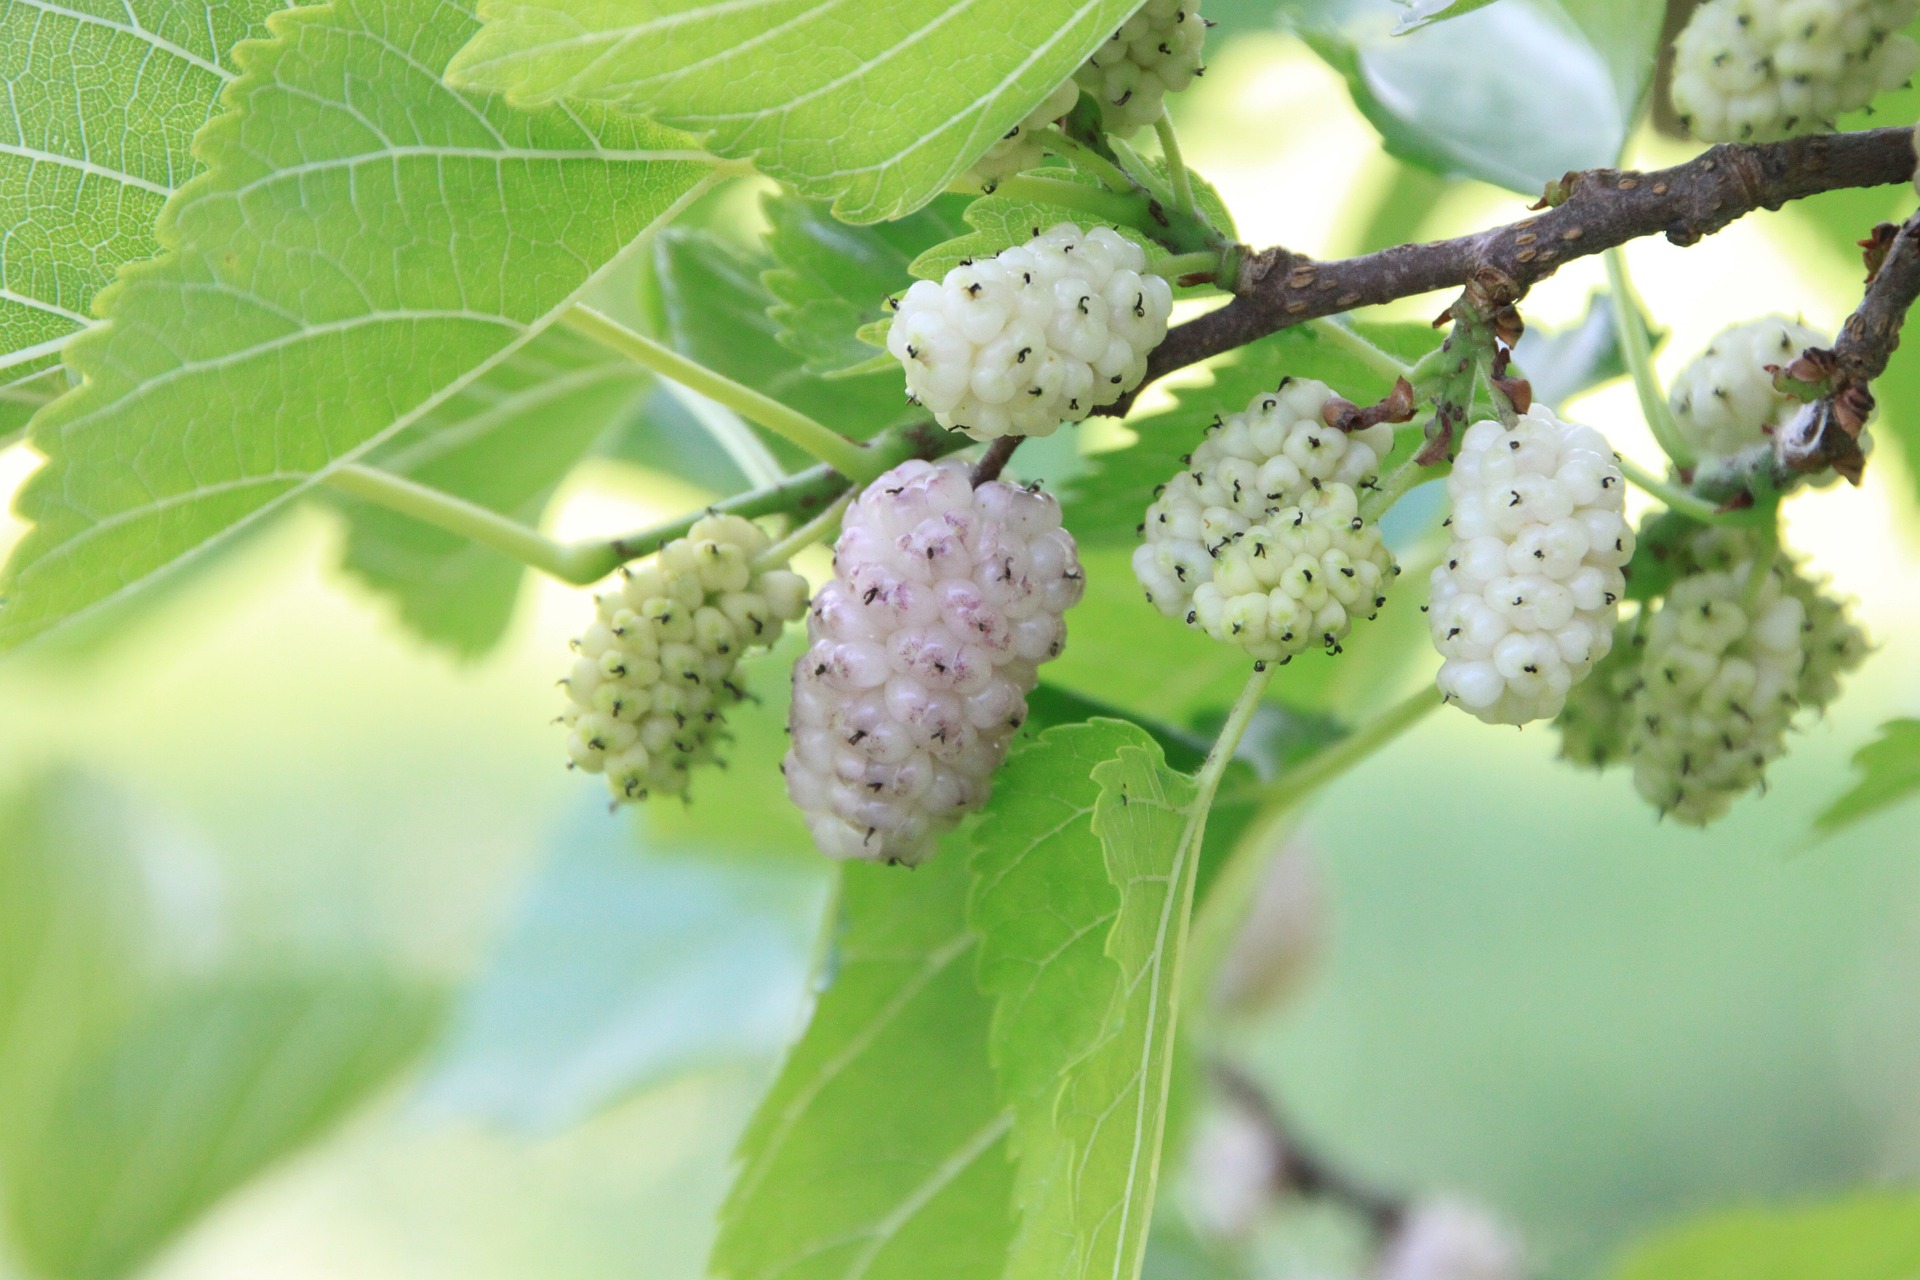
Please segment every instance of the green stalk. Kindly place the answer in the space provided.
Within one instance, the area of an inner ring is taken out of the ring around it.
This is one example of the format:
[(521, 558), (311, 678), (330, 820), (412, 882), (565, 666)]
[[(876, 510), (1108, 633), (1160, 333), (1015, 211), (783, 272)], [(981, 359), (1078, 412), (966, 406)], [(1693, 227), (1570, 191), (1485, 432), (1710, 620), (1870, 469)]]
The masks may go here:
[(875, 467), (872, 452), (828, 427), (774, 399), (719, 374), (590, 307), (577, 304), (561, 317), (561, 323), (632, 359), (655, 372), (737, 412), (855, 480), (868, 482), (887, 468)]
[(1683, 469), (1695, 466), (1697, 459), (1680, 436), (1665, 394), (1653, 369), (1651, 340), (1627, 275), (1623, 256), (1618, 248), (1605, 252), (1605, 263), (1610, 288), (1614, 294), (1616, 330), (1646, 422), (1662, 449), (1675, 464)]
[(1222, 266), (1220, 253), (1211, 251), (1197, 251), (1189, 253), (1170, 255), (1153, 264), (1159, 274), (1170, 280), (1176, 280), (1185, 275), (1202, 273), (1218, 277)]
[(1161, 145), (1171, 184), (1174, 208), (1191, 217), (1196, 213), (1190, 176), (1181, 153), (1177, 132), (1170, 116), (1163, 112), (1153, 126)]
[(1445, 467), (1423, 466), (1415, 455), (1407, 459), (1381, 479), (1362, 497), (1359, 507), (1359, 517), (1368, 523), (1375, 523), (1408, 491), (1427, 480), (1438, 478), (1445, 474)]
[(1111, 191), (1130, 195), (1135, 189), (1135, 184), (1123, 170), (1093, 149), (1066, 134), (1056, 127), (1051, 127), (1041, 133), (1042, 146), (1054, 154), (1070, 160), (1079, 169), (1097, 178)]
[(378, 468), (349, 463), (324, 475), (323, 482), (342, 492), (489, 547), (573, 586), (591, 583), (611, 572), (619, 563), (591, 544), (564, 544), (489, 509)]
[(1755, 523), (1754, 509), (1743, 511), (1721, 511), (1711, 502), (1677, 485), (1662, 480), (1622, 455), (1616, 454), (1617, 465), (1626, 479), (1649, 494), (1658, 498), (1672, 510), (1699, 523), (1718, 525), (1746, 525)]
[(1318, 318), (1309, 323), (1316, 334), (1354, 357), (1372, 371), (1390, 380), (1408, 377), (1412, 372), (1412, 367), (1368, 340), (1346, 325), (1332, 318)]
[(770, 547), (756, 559), (756, 568), (762, 569), (779, 567), (786, 564), (799, 552), (824, 537), (840, 523), (846, 509), (856, 496), (856, 491), (850, 487), (819, 514)]
[(1297, 807), (1321, 789), (1409, 729), (1442, 703), (1437, 689), (1430, 684), (1295, 767), (1284, 772), (1260, 790), (1265, 802), (1218, 872), (1206, 898), (1196, 912), (1189, 954), (1195, 983), (1210, 982), (1231, 949), (1265, 869)]

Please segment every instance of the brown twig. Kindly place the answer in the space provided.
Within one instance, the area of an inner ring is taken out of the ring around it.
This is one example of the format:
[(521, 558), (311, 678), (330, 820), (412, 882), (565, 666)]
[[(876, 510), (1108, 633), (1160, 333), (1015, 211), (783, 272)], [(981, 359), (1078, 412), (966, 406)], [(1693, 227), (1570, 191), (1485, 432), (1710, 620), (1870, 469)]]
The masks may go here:
[(1275, 1151), (1276, 1191), (1329, 1200), (1347, 1207), (1363, 1216), (1381, 1240), (1391, 1238), (1405, 1219), (1410, 1207), (1406, 1201), (1361, 1183), (1327, 1163), (1296, 1139), (1264, 1087), (1236, 1066), (1217, 1060), (1211, 1069), (1216, 1085), (1225, 1096), (1259, 1121)]
[[(1916, 165), (1911, 129), (1903, 126), (1758, 144), (1722, 144), (1680, 165), (1650, 173), (1601, 169), (1569, 174), (1549, 189), (1550, 209), (1523, 221), (1448, 240), (1398, 246), (1358, 257), (1323, 263), (1278, 247), (1245, 256), (1232, 302), (1172, 330), (1150, 358), (1146, 381), (1312, 319), (1465, 284), (1489, 269), (1510, 278), (1521, 294), (1568, 262), (1656, 233), (1679, 245), (1689, 245), (1751, 212), (1832, 190), (1896, 184), (1911, 180)], [(1103, 412), (1124, 414), (1132, 396)]]
[(998, 478), (1014, 452), (1024, 440), (1025, 436), (1011, 435), (996, 438), (976, 464), (971, 474), (971, 483), (976, 487)]

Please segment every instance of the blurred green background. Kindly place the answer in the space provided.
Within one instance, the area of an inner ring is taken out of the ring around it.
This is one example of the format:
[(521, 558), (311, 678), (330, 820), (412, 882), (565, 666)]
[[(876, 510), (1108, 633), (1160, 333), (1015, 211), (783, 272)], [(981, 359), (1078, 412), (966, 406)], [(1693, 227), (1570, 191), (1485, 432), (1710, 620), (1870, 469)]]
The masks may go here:
[[(282, 521), (81, 642), (0, 663), (0, 1162), (10, 1169), (0, 1267), (97, 1280), (133, 1273), (173, 1280), (698, 1276), (737, 1134), (800, 1019), (828, 872), (806, 849), (765, 760), (741, 759), (691, 812), (608, 814), (600, 782), (564, 770), (553, 681), (590, 606), (586, 593), (529, 582), (505, 644), (478, 661), (455, 661), (409, 637), (385, 602), (340, 570), (341, 521), (317, 507)], [(1555, 764), (1555, 738), (1438, 715), (1321, 798), (1306, 823), (1326, 889), (1329, 942), (1296, 1000), (1235, 1036), (1244, 1057), (1318, 1149), (1376, 1184), (1475, 1195), (1520, 1228), (1544, 1275), (1597, 1275), (1642, 1235), (1715, 1208), (1819, 1199), (1857, 1186), (1920, 1180), (1920, 868), (1910, 809), (1891, 811), (1819, 844), (1810, 818), (1847, 784), (1846, 759), (1888, 715), (1920, 713), (1920, 524), (1901, 451), (1883, 447), (1862, 490), (1829, 490), (1793, 504), (1789, 540), (1853, 595), (1879, 648), (1830, 718), (1799, 738), (1769, 791), (1706, 834), (1658, 825), (1621, 776), (1592, 777)], [(1256, 3), (1228, 4), (1208, 76), (1175, 106), (1191, 162), (1220, 186), (1247, 240), (1326, 256), (1513, 219), (1526, 201), (1478, 181), (1444, 182), (1387, 158), (1337, 75)], [(1913, 198), (1883, 191), (1750, 218), (1692, 251), (1640, 242), (1628, 254), (1672, 372), (1723, 323), (1781, 309), (1832, 329), (1858, 299), (1854, 237)], [(548, 523), (562, 535), (614, 530), (687, 508), (729, 469), (711, 456), (652, 471), (617, 450), (567, 479)], [(1118, 703), (1145, 698), (1124, 630), (1162, 624), (1144, 611), (1082, 615), (1061, 679)], [(1566, 406), (1644, 463), (1657, 457), (1628, 387), (1616, 380)], [(1529, 299), (1532, 325), (1572, 325), (1604, 282), (1596, 259), (1571, 266)], [(744, 243), (758, 233), (753, 191), (707, 201), (697, 220)], [(1646, 133), (1628, 151), (1638, 164), (1671, 162), (1689, 149)], [(0, 491), (11, 493), (35, 462), (21, 446), (0, 454)], [(1218, 703), (1159, 689), (1159, 711), (1201, 718)], [(1378, 704), (1430, 672), (1420, 668), (1350, 698)], [(1070, 473), (1067, 436), (1028, 466)], [(1434, 299), (1391, 309), (1424, 321)]]

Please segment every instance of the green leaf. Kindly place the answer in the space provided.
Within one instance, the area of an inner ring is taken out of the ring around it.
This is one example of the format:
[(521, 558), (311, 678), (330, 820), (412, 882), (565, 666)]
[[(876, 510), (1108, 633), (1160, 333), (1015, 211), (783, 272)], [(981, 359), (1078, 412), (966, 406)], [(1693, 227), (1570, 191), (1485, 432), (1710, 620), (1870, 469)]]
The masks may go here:
[(875, 356), (875, 348), (857, 336), (862, 326), (888, 318), (885, 297), (902, 291), (912, 283), (910, 264), (926, 248), (962, 233), (966, 197), (946, 196), (900, 221), (855, 228), (833, 218), (825, 205), (783, 192), (767, 198), (762, 207), (770, 223), (765, 245), (778, 265), (763, 274), (763, 283), (775, 300), (769, 310), (781, 343), (802, 356), (804, 370), (822, 376), (859, 366)]
[(1067, 78), (1137, 6), (1137, 0), (869, 0), (837, 5), (778, 0), (756, 6), (745, 30), (739, 5), (725, 0), (488, 0), (485, 28), (447, 69), (452, 82), (538, 104), (563, 99), (635, 108), (667, 124), (693, 131), (717, 154), (746, 161), (810, 198), (832, 199), (836, 215), (859, 224), (900, 217), (936, 197), (993, 143)]
[[(1211, 382), (1177, 387), (1172, 407), (1146, 417), (1130, 419), (1127, 424), (1139, 437), (1129, 448), (1092, 455), (1090, 472), (1078, 478), (1063, 499), (1065, 521), (1082, 546), (1137, 546), (1138, 528), (1155, 489), (1175, 475), (1216, 416), (1242, 412), (1255, 395), (1274, 388), (1283, 377), (1316, 378), (1357, 404), (1376, 402), (1390, 389), (1389, 381), (1309, 326), (1295, 326), (1237, 351), (1233, 358), (1210, 363)], [(1358, 333), (1390, 353), (1410, 361), (1438, 344), (1429, 327), (1417, 324), (1353, 325)]]
[(1880, 737), (1857, 751), (1852, 760), (1859, 777), (1851, 788), (1833, 802), (1815, 819), (1816, 831), (1828, 836), (1870, 815), (1901, 802), (1920, 791), (1920, 720), (1901, 718), (1888, 721), (1880, 727)]
[[(368, 456), (368, 462), (536, 527), (559, 483), (588, 452), (631, 411), (652, 381), (638, 365), (569, 330), (552, 327)], [(525, 573), (523, 565), (499, 552), (372, 504), (342, 499), (352, 521), (344, 564), (368, 585), (393, 599), (404, 623), (418, 634), (464, 658), (477, 658), (498, 643), (508, 627)]]
[(1615, 164), (1639, 114), (1650, 78), (1666, 6), (1663, 0), (1512, 0), (1403, 35), (1389, 35), (1389, 20), (1405, 12), (1397, 0), (1353, 0), (1330, 6), (1312, 0), (1288, 0), (1287, 9), (1309, 44), (1346, 80), (1356, 106), (1378, 130), (1391, 153), (1443, 175), (1480, 178), (1531, 195), (1566, 171)]
[(484, 970), (463, 996), (423, 1094), (429, 1112), (464, 1114), (523, 1129), (549, 1131), (564, 1127), (685, 1070), (742, 1059), (770, 1058), (786, 1045), (800, 1015), (811, 938), (820, 914), (825, 869), (635, 849), (632, 823), (608, 812), (598, 797), (569, 822), (553, 857), (527, 888)]
[(1400, 0), (1404, 12), (1392, 31), (1393, 36), (1404, 35), (1436, 21), (1460, 16), (1491, 4), (1495, 0)]
[(999, 1275), (1013, 1231), (1010, 1207), (1012, 1172), (1005, 1145), (1010, 1116), (997, 1098), (987, 1047), (991, 1006), (975, 987), (972, 972), (975, 941), (965, 922), (968, 864), (957, 848), (914, 870), (851, 863), (842, 870), (839, 932), (826, 987), (809, 1026), (742, 1139), (740, 1175), (725, 1207), (712, 1265), (716, 1275), (733, 1280), (964, 1280)]
[(73, 341), (67, 356), (86, 383), (40, 413), (33, 439), (50, 460), (23, 489), (18, 509), (36, 523), (9, 564), (0, 644), (15, 643), (122, 596), (404, 431), (525, 346), (640, 234), (698, 190), (714, 169), (676, 134), (589, 108), (528, 113), (448, 90), (431, 71), (475, 30), (460, 5), (429, 0), (345, 0), (272, 18), (275, 40), (242, 47), (243, 77), (227, 93), (232, 107), (196, 140), (209, 169), (167, 205), (157, 232), (171, 254), (127, 269), (99, 306), (114, 322)]
[(1204, 825), (1194, 781), (1167, 768), (1158, 746), (1135, 725), (1100, 721), (1050, 731), (1009, 766), (1000, 785), (1006, 790), (976, 840), (973, 922), (981, 935), (981, 986), (997, 998), (992, 1049), (1005, 1097), (1014, 1108), (1021, 1230), (1005, 1274), (1011, 1279), (1139, 1275), (1152, 1215), (1174, 1066), (1180, 971)]
[(1751, 1209), (1730, 1213), (1679, 1228), (1636, 1249), (1615, 1272), (1616, 1280), (1908, 1280), (1920, 1270), (1920, 1197), (1909, 1191), (1870, 1193), (1822, 1205), (1776, 1210)]
[(1144, 730), (1126, 721), (1103, 719), (1051, 728), (1011, 757), (996, 777), (993, 801), (970, 838), (974, 882), (967, 919), (982, 940), (977, 966), (980, 989), (995, 1000), (990, 1050), (1003, 1095), (1017, 1113), (1016, 1148), (1036, 1126), (1048, 1126), (1062, 1073), (1102, 1039), (1121, 983), (1121, 969), (1106, 953), (1106, 935), (1120, 909), (1120, 892), (1108, 879), (1092, 816), (1102, 790), (1093, 771), (1125, 747), (1146, 748), (1153, 741)]
[(265, 34), (265, 15), (285, 7), (285, 0), (220, 0), (206, 4), (176, 0), (131, 0), (104, 8), (23, 0), (0, 11), (0, 79), (5, 81), (9, 110), (0, 132), (0, 378), (0, 438), (14, 430), (19, 396), (33, 397), (65, 381), (44, 379), (68, 337), (88, 327), (95, 298), (121, 265), (158, 252), (152, 225), (167, 198), (200, 168), (189, 147), (197, 131), (216, 113), (220, 90), (235, 77), (230, 52), (240, 40)]
[(431, 1030), (437, 1001), (370, 973), (238, 979), (180, 990), (77, 1068), (14, 1163), (5, 1188), (12, 1242), (35, 1271), (67, 1280), (120, 1280), (232, 1190), (335, 1125), (415, 1055)]
[(144, 991), (152, 941), (143, 869), (138, 865), (135, 834), (119, 805), (98, 786), (71, 775), (57, 774), (30, 781), (0, 800), (0, 1163), (47, 1107), (76, 1054), (123, 1019)]
[[(829, 381), (806, 372), (801, 354), (780, 341), (778, 322), (768, 314), (776, 300), (761, 278), (774, 265), (769, 258), (744, 258), (713, 233), (675, 228), (660, 235), (655, 246), (656, 268), (671, 339), (677, 349), (710, 368), (789, 405), (853, 437), (866, 438), (883, 428), (922, 415), (905, 401), (905, 384), (897, 365), (878, 373)], [(812, 461), (790, 445), (771, 438), (766, 442), (793, 471)]]
[(0, 378), (0, 448), (8, 447), (23, 438), (32, 416), (71, 387), (72, 383), (65, 369), (56, 367), (37, 371), (11, 371)]

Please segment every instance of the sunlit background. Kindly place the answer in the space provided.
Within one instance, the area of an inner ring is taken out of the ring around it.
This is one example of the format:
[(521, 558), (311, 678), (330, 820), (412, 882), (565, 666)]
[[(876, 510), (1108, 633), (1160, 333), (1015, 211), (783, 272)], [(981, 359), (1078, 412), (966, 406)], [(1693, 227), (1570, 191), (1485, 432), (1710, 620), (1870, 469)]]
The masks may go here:
[[(338, 569), (343, 528), (329, 509), (305, 507), (77, 643), (0, 663), (0, 774), (22, 793), (0, 843), (36, 841), (82, 873), (59, 894), (127, 893), (153, 922), (136, 944), (156, 991), (236, 973), (324, 990), (373, 983), (403, 1068), (343, 1125), (222, 1201), (142, 1273), (160, 1280), (456, 1280), (700, 1275), (736, 1136), (799, 1021), (828, 873), (795, 841), (775, 776), (759, 781), (760, 812), (734, 813), (716, 838), (682, 815), (659, 814), (650, 834), (606, 808), (601, 782), (565, 770), (554, 680), (591, 605), (587, 593), (529, 580), (506, 643), (478, 662), (459, 663), (409, 638), (381, 600)], [(1657, 823), (1623, 777), (1568, 770), (1544, 726), (1514, 733), (1442, 713), (1325, 793), (1303, 825), (1323, 888), (1328, 936), (1315, 968), (1290, 1001), (1237, 1035), (1250, 1065), (1317, 1150), (1383, 1188), (1472, 1195), (1518, 1226), (1544, 1275), (1594, 1275), (1645, 1232), (1712, 1207), (1791, 1200), (1920, 1175), (1920, 869), (1911, 811), (1894, 810), (1820, 843), (1810, 819), (1847, 784), (1847, 759), (1887, 716), (1920, 712), (1920, 560), (1914, 476), (1882, 448), (1859, 489), (1840, 487), (1792, 503), (1789, 541), (1858, 601), (1877, 650), (1828, 719), (1799, 736), (1768, 790), (1706, 834)], [(1333, 71), (1243, 2), (1203, 80), (1174, 106), (1191, 162), (1220, 186), (1246, 239), (1326, 257), (1513, 220), (1527, 202), (1492, 186), (1427, 180), (1385, 157)], [(1664, 342), (1658, 368), (1668, 377), (1724, 323), (1779, 309), (1832, 331), (1858, 299), (1857, 234), (1913, 205), (1906, 190), (1751, 217), (1690, 251), (1642, 240), (1626, 256)], [(699, 487), (610, 458), (569, 479), (549, 526), (567, 537), (634, 528), (703, 500)], [(1272, 1275), (1322, 1274), (1340, 1233), (1303, 1212), (1267, 1222), (1258, 1245)], [(1659, 457), (1623, 379), (1563, 406), (1651, 468)], [(1605, 279), (1597, 257), (1573, 264), (1527, 299), (1527, 321), (1542, 329), (1575, 323)], [(707, 205), (708, 224), (745, 240), (757, 232), (752, 190)], [(1671, 163), (1691, 149), (1648, 133), (1629, 148), (1634, 164)], [(10, 495), (36, 463), (23, 445), (0, 454), (0, 489)], [(270, 1107), (280, 1065), (268, 1061), (238, 1085)], [(1098, 694), (1098, 653), (1062, 675)], [(1397, 318), (1431, 319), (1437, 296), (1389, 309)], [(641, 859), (635, 841), (681, 852)]]

